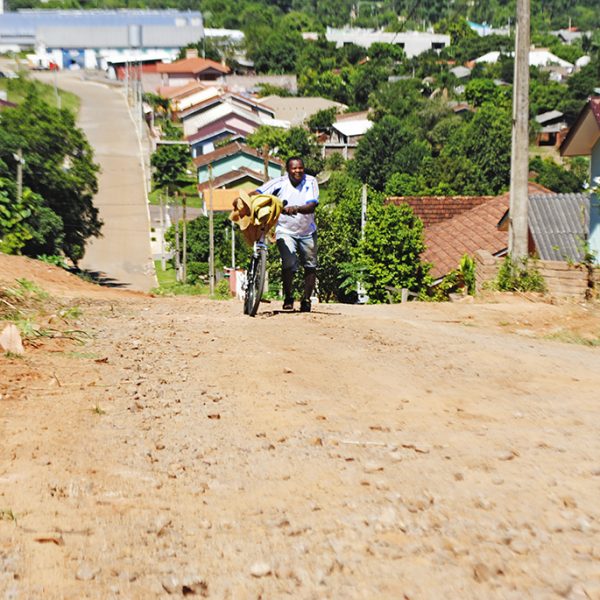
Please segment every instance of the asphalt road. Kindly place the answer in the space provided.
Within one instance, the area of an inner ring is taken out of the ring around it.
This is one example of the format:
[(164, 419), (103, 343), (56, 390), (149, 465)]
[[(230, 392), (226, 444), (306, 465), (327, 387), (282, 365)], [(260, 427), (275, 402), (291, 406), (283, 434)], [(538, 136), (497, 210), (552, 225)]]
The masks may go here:
[[(80, 72), (60, 72), (56, 81), (60, 88), (78, 95), (81, 101), (78, 123), (85, 133), (94, 150), (96, 162), (100, 164), (101, 171), (98, 177), (99, 189), (94, 201), (103, 222), (102, 237), (89, 240), (80, 267), (98, 275), (101, 281), (110, 285), (143, 291), (147, 291), (156, 286), (156, 280), (150, 246), (150, 222), (145, 190), (142, 145), (138, 139), (134, 123), (129, 113), (123, 90), (96, 82), (83, 80)], [(38, 73), (38, 78), (52, 84), (54, 76), (48, 73)]]

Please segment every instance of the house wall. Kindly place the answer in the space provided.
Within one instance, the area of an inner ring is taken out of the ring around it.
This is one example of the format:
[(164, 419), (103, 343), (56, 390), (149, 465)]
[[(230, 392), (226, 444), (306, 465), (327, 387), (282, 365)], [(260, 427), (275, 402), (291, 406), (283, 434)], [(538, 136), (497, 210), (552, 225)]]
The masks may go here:
[[(588, 281), (589, 275), (585, 266), (568, 263), (564, 261), (545, 261), (539, 260), (536, 264), (537, 268), (544, 279), (546, 283), (548, 294), (555, 297), (585, 299), (590, 289)], [(476, 275), (476, 292), (481, 292), (484, 288), (486, 283), (494, 280), (504, 259), (492, 256), (488, 251), (480, 250), (475, 253)], [(598, 294), (600, 290), (600, 268), (595, 268), (591, 276), (594, 293)]]
[[(595, 253), (596, 261), (600, 265), (600, 192), (592, 195), (590, 206), (590, 236), (589, 240), (590, 250)], [(592, 186), (596, 185), (600, 190), (600, 141), (598, 141), (592, 150), (591, 159), (591, 178)]]

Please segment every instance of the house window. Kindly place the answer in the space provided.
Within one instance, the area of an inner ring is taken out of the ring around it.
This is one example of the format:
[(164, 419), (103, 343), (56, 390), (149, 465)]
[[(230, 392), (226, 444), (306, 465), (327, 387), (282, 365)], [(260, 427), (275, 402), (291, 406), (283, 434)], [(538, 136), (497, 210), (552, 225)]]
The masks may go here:
[(440, 50), (444, 48), (445, 47), (445, 43), (441, 42), (433, 42), (432, 45), (432, 49), (435, 50)]

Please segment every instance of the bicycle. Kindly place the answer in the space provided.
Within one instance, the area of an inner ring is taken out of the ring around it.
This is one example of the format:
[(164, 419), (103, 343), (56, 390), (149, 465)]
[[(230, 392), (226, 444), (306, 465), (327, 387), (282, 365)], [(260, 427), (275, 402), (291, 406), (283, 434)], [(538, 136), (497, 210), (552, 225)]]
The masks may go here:
[(267, 246), (264, 240), (264, 232), (260, 239), (254, 242), (252, 256), (244, 286), (244, 313), (252, 317), (256, 315), (263, 293), (266, 276), (267, 254)]

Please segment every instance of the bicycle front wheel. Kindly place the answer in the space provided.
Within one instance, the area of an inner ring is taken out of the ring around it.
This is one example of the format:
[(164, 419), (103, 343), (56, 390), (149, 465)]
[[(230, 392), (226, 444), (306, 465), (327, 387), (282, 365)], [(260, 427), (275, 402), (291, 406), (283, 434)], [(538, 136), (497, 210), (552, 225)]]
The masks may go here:
[(253, 317), (256, 315), (263, 291), (266, 273), (266, 248), (258, 248), (255, 254), (253, 255), (248, 273), (248, 278), (245, 296), (244, 309), (244, 313)]

